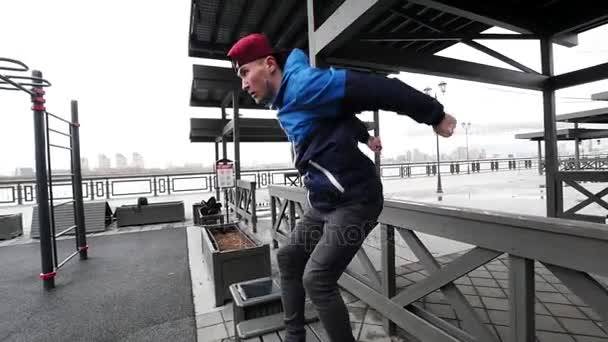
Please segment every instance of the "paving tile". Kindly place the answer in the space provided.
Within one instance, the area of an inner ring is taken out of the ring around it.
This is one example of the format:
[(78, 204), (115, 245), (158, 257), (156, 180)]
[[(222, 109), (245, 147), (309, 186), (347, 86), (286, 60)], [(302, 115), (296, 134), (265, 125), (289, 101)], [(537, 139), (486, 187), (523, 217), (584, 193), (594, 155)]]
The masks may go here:
[(553, 275), (542, 275), (543, 278), (548, 282), (554, 284), (561, 284), (561, 282), (558, 278)]
[(576, 318), (583, 319), (587, 318), (577, 307), (573, 305), (569, 305), (550, 303), (544, 303), (545, 307), (555, 316), (570, 318)]
[(357, 300), (357, 301), (350, 303), (346, 306), (351, 307), (367, 308), (369, 306), (366, 303), (360, 300)]
[(484, 307), (479, 296), (473, 295), (465, 295), (465, 297), (472, 307), (477, 308), (484, 308)]
[(546, 308), (543, 304), (537, 301), (536, 300), (535, 306), (535, 310), (536, 314), (546, 315), (550, 315), (549, 311)]
[(495, 326), (495, 328), (497, 331), (502, 342), (508, 342), (510, 337), (510, 328), (507, 326)]
[(538, 292), (547, 292), (556, 293), (558, 292), (552, 285), (548, 283), (543, 281), (539, 282), (537, 281), (535, 284), (535, 290)]
[(414, 283), (410, 280), (404, 277), (396, 277), (396, 286), (399, 288), (406, 287)]
[(472, 285), (471, 279), (469, 277), (465, 276), (454, 281), (455, 284), (462, 285)]
[(483, 323), (490, 323), (490, 320), (487, 311), (484, 309), (478, 308), (474, 308), (475, 311)]
[(418, 272), (414, 272), (406, 275), (404, 277), (411, 281), (415, 283), (416, 282), (420, 281), (426, 278), (426, 277)]
[(365, 342), (391, 342), (391, 339), (387, 335), (382, 326), (375, 325), (363, 324), (359, 337), (358, 341)]
[(452, 319), (444, 318), (444, 322), (445, 321), (457, 328), (461, 329), (462, 327), (461, 321), (460, 321), (456, 319)]
[(487, 310), (488, 314), (492, 323), (495, 324), (500, 325), (509, 326), (510, 324), (509, 312), (507, 311)]
[(507, 311), (509, 310), (509, 304), (508, 300), (504, 299), (496, 298), (482, 297), (482, 301), (487, 308), (489, 309)]
[(497, 281), (501, 288), (505, 289), (505, 290), (509, 289), (509, 281), (507, 280), (497, 280)]
[(546, 267), (542, 266), (535, 268), (535, 272), (541, 275), (552, 275), (552, 272), (547, 269)]
[(232, 303), (228, 303), (221, 311), (221, 313), (224, 321), (232, 321), (233, 319), (233, 305)]
[(352, 331), (353, 335), (355, 338), (355, 340), (359, 340), (358, 339), (362, 326), (362, 324), (360, 323), (353, 323), (351, 322)]
[(414, 270), (412, 270), (406, 265), (402, 265), (397, 267), (396, 267), (395, 271), (397, 275), (401, 275), (412, 272)]
[(567, 293), (563, 295), (565, 296), (569, 299), (571, 303), (578, 306), (583, 306), (585, 307), (590, 306), (582, 300), (577, 296), (573, 294), (569, 294)]
[(493, 279), (481, 278), (471, 277), (471, 282), (476, 286), (496, 287), (499, 287), (498, 283), (494, 280)]
[(500, 341), (500, 338), (498, 334), (494, 325), (490, 323), (487, 323), (485, 324), (489, 331)]
[(504, 291), (500, 288), (486, 287), (476, 287), (477, 290), (480, 296), (484, 297), (503, 298), (507, 298)]
[(227, 321), (229, 322), (224, 322), (225, 327), (228, 333), (228, 337), (232, 337), (235, 336), (234, 323), (234, 321)]
[(197, 328), (201, 328), (209, 326), (218, 324), (223, 322), (221, 315), (219, 311), (214, 311), (216, 312), (212, 312), (199, 315), (196, 318), (196, 326)]
[(563, 295), (559, 293), (539, 292), (537, 292), (536, 295), (539, 300), (544, 303), (548, 303), (567, 304), (571, 304), (571, 302)]
[(565, 294), (569, 294), (573, 293), (571, 291), (566, 285), (562, 284), (552, 284), (552, 286), (556, 288), (560, 293)]
[(430, 303), (425, 306), (427, 310), (431, 311), (433, 313), (437, 316), (442, 317), (440, 318), (456, 319), (456, 317), (455, 313), (453, 309), (450, 305), (434, 304)]
[(477, 269), (467, 274), (471, 277), (485, 278), (492, 279), (492, 275), (486, 270), (482, 269)]
[(203, 328), (197, 330), (198, 341), (218, 341), (224, 338), (227, 338), (228, 336), (226, 329), (223, 323)]
[(537, 339), (538, 337), (539, 342), (576, 342), (573, 338), (568, 335), (563, 333), (545, 332), (541, 331), (537, 331), (536, 333)]
[(607, 342), (608, 340), (608, 338), (591, 337), (589, 336), (574, 335), (573, 337), (575, 338), (577, 342)]
[(349, 307), (348, 308), (349, 316), (351, 322), (360, 323), (364, 321), (366, 310), (365, 308)]
[(582, 310), (590, 319), (597, 321), (601, 321), (601, 320), (600, 316), (591, 308), (583, 307), (578, 309)]
[(383, 323), (383, 316), (378, 312), (375, 309), (369, 308), (365, 314), (365, 318), (363, 322), (365, 324), (382, 325)]
[(493, 271), (491, 272), (490, 272), (494, 279), (507, 280), (509, 279), (508, 272), (505, 272)]
[(457, 287), (463, 294), (468, 295), (477, 295), (477, 292), (476, 292), (474, 287), (473, 286), (465, 285), (457, 285)]
[(566, 332), (554, 317), (541, 315), (536, 315), (535, 319), (536, 329), (539, 330), (554, 332), (562, 332), (560, 333)]
[(441, 292), (437, 291), (436, 291), (424, 297), (424, 300), (429, 303), (444, 304), (448, 304), (448, 303), (445, 297)]
[(558, 318), (561, 323), (563, 324), (567, 331), (576, 334), (586, 335), (600, 337), (608, 337), (605, 332), (598, 327), (593, 321), (586, 320), (582, 320), (567, 318)]
[(491, 264), (491, 263), (486, 265), (486, 267), (489, 271), (506, 272), (504, 273), (508, 272), (508, 268), (501, 263)]
[(358, 298), (350, 293), (350, 292), (340, 289), (341, 297), (342, 297), (345, 304), (349, 304), (359, 299)]

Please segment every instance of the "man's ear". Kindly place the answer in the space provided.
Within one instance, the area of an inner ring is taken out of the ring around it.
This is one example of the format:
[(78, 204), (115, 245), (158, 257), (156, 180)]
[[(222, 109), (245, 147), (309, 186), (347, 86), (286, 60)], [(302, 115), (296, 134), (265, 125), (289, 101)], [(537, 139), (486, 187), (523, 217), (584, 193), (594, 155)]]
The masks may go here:
[(271, 74), (275, 72), (278, 68), (278, 64), (274, 56), (267, 56), (265, 60), (265, 63), (268, 69)]

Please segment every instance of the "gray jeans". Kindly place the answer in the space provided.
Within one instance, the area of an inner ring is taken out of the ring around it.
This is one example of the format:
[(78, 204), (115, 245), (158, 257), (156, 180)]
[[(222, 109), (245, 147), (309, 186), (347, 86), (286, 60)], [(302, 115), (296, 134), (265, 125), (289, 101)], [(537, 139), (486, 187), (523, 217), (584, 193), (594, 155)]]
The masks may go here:
[(377, 219), (383, 207), (383, 199), (372, 203), (356, 204), (325, 212), (312, 208), (308, 209), (291, 234), (289, 243), (281, 248), (277, 254), (282, 292), (282, 298), (285, 315), (286, 335), (285, 342), (305, 342), (304, 314), (305, 292), (309, 296), (318, 313), (321, 322), (332, 342), (350, 342), (354, 340), (348, 312), (338, 289), (337, 281), (358, 251), (369, 232), (375, 227)]

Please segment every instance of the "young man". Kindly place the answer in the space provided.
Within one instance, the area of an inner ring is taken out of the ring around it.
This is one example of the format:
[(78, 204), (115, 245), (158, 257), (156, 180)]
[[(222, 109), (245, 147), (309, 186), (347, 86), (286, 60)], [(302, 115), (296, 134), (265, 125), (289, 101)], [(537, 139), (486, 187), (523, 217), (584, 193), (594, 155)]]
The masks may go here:
[(256, 101), (278, 109), (278, 120), (293, 146), (295, 165), (302, 176), (307, 190), (308, 208), (292, 233), (288, 244), (280, 248), (277, 254), (280, 273), (287, 342), (305, 342), (304, 315), (305, 292), (317, 309), (320, 319), (332, 342), (349, 342), (354, 341), (348, 314), (337, 285), (338, 280), (374, 226), (383, 206), (382, 184), (373, 162), (360, 151), (356, 141), (367, 141), (371, 149), (381, 148), (379, 139), (370, 138), (355, 114), (361, 112), (381, 109), (406, 114), (418, 122), (432, 125), (436, 133), (445, 137), (451, 136), (457, 121), (443, 111), (443, 106), (434, 99), (395, 79), (345, 70), (312, 68), (303, 50), (295, 49), (288, 53), (274, 51), (263, 34), (252, 34), (239, 40), (228, 53), (242, 82), (242, 89), (250, 94)]

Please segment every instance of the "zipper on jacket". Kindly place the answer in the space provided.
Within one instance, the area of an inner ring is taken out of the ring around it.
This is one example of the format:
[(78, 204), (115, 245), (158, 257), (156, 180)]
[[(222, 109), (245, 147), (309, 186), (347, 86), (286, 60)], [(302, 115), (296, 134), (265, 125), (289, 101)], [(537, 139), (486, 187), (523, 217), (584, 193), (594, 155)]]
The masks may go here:
[(314, 167), (321, 171), (338, 190), (342, 193), (346, 192), (345, 191), (344, 187), (341, 185), (331, 172), (312, 160), (309, 160), (309, 163)]

